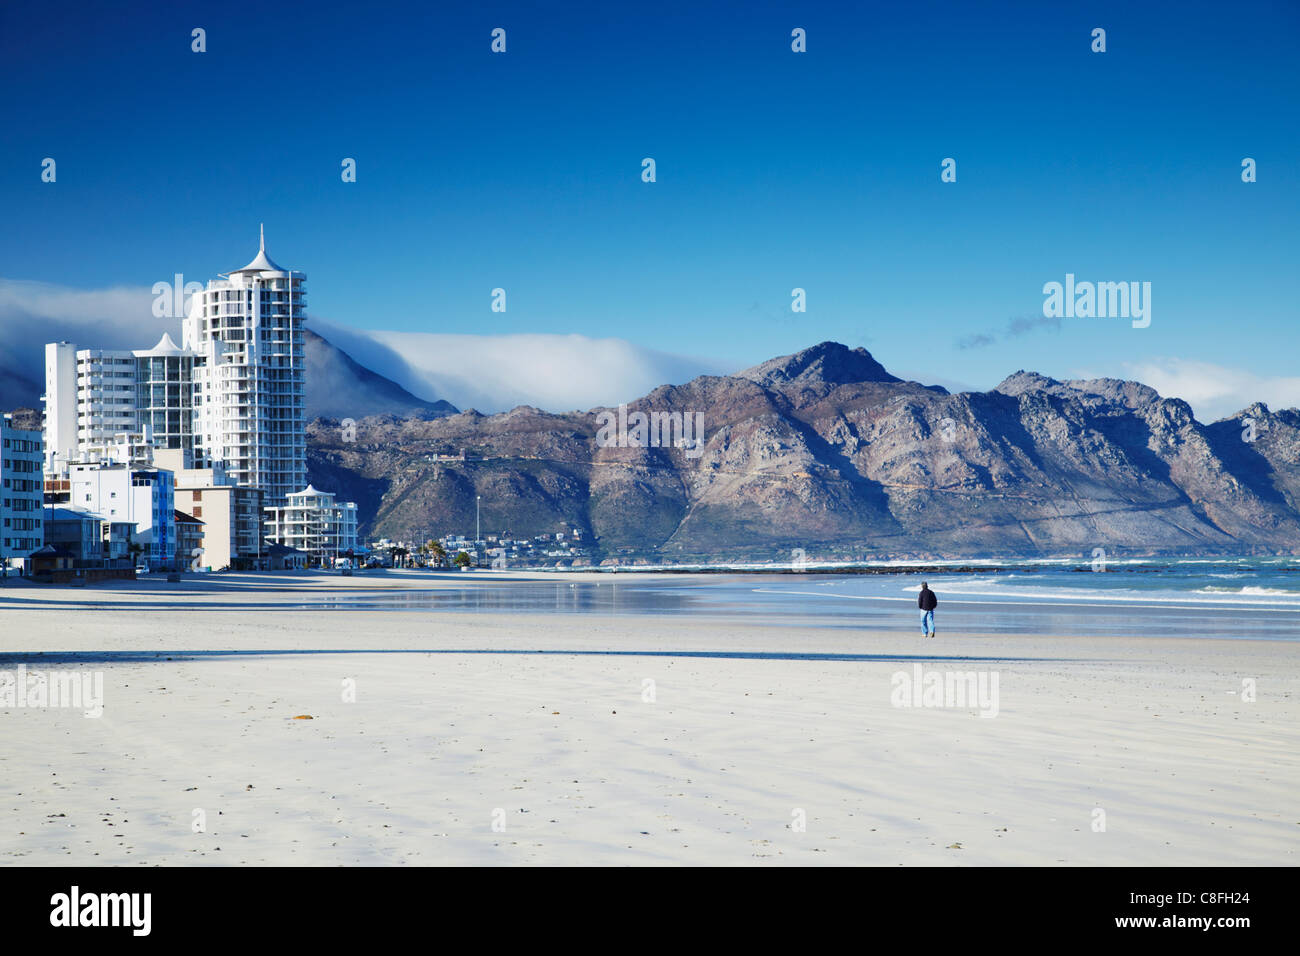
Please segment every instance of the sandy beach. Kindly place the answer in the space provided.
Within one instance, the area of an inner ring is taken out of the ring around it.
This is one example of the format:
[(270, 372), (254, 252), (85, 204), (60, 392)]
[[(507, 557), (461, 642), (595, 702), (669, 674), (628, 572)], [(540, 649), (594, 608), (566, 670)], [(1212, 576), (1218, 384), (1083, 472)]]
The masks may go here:
[[(323, 596), (466, 586), (464, 578), (390, 575), (189, 576), (179, 585), (154, 580), (78, 589), (9, 583), (0, 593), (0, 670), (102, 672), (103, 716), (68, 707), (0, 707), (0, 862), (7, 864), (177, 865), (532, 864), (555, 865), (1174, 865), (1295, 864), (1300, 846), (1300, 684), (1294, 644), (1281, 641), (955, 634), (923, 640), (907, 615), (854, 630), (698, 618), (689, 614), (627, 615), (303, 608)], [(899, 706), (899, 673), (912, 677), (966, 671), (997, 679), (996, 715), (972, 706)]]

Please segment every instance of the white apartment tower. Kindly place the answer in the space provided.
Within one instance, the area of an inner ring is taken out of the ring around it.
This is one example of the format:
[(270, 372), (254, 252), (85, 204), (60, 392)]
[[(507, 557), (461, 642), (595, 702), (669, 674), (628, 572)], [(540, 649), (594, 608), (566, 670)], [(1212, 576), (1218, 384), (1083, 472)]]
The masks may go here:
[(257, 257), (246, 266), (209, 281), (205, 289), (192, 295), (189, 317), (183, 321), (183, 351), (193, 353), (195, 458), (205, 463), (222, 463), (228, 475), (244, 485), (263, 489), (268, 505), (285, 504), (288, 495), (306, 486), (306, 444), (304, 414), (304, 273), (282, 269), (267, 257), (263, 232)]
[(180, 448), (192, 457), (192, 371), (195, 354), (179, 349), (166, 333), (154, 348), (145, 350), (80, 349), (68, 342), (46, 344), (46, 375), (45, 468), (48, 473), (62, 475), (73, 462), (117, 461), (147, 464), (154, 448)]
[(112, 456), (117, 446), (139, 434), (136, 412), (136, 361), (132, 352), (123, 350), (79, 349), (69, 342), (46, 344), (46, 471), (60, 471), (71, 461)]

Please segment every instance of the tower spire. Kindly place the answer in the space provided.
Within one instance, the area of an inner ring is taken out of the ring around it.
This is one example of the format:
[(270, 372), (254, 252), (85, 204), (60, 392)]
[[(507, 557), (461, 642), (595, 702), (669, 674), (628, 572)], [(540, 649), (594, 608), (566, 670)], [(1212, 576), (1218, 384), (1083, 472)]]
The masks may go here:
[(270, 260), (266, 253), (265, 244), (265, 233), (264, 224), (259, 224), (259, 250), (255, 259), (242, 269), (233, 271), (243, 272), (283, 271), (280, 267)]

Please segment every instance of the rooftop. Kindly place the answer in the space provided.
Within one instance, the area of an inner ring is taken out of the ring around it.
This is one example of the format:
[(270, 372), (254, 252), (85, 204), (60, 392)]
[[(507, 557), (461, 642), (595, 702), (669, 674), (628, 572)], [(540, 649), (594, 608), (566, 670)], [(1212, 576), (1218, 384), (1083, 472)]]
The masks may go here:
[(177, 346), (168, 333), (164, 332), (160, 340), (152, 349), (144, 350), (136, 350), (132, 353), (137, 357), (157, 357), (193, 355), (196, 354)]
[(231, 271), (231, 275), (247, 272), (262, 272), (266, 271), (283, 272), (287, 271), (268, 258), (265, 248), (264, 225), (260, 225), (259, 253), (248, 265), (240, 269)]

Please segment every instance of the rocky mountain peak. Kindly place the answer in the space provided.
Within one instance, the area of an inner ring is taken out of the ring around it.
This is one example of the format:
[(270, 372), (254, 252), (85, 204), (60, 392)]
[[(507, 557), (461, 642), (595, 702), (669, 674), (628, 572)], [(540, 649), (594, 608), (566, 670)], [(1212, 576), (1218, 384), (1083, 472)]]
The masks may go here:
[(1047, 390), (1060, 385), (1058, 381), (1035, 372), (1026, 371), (1022, 369), (1010, 375), (994, 388), (993, 391), (1012, 396), (1017, 396), (1027, 392)]
[(761, 385), (778, 387), (793, 382), (813, 384), (822, 383), (834, 385), (868, 382), (896, 383), (902, 380), (892, 375), (864, 348), (851, 349), (840, 343), (826, 341), (793, 354), (772, 359), (737, 373), (736, 377), (748, 379)]

